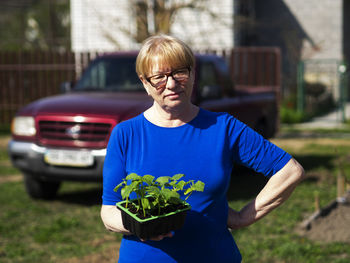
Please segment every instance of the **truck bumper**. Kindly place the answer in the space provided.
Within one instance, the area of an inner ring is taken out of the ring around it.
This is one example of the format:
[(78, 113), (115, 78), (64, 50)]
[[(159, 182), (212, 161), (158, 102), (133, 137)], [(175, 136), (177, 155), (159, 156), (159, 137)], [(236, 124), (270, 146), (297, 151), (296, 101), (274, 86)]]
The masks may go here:
[(52, 165), (46, 162), (44, 158), (46, 152), (52, 148), (43, 147), (31, 142), (24, 142), (11, 140), (8, 145), (8, 151), (12, 164), (23, 172), (38, 177), (43, 180), (54, 181), (87, 181), (98, 182), (102, 181), (103, 164), (106, 153), (106, 149), (102, 149), (94, 150), (95, 149), (88, 150), (93, 157), (93, 164), (86, 167), (75, 167), (60, 165)]

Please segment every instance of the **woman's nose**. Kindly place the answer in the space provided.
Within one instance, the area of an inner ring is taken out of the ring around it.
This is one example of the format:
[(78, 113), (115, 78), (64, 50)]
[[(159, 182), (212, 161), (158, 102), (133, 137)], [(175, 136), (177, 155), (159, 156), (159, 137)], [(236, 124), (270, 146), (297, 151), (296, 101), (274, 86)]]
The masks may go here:
[(166, 86), (166, 88), (170, 89), (175, 88), (176, 81), (174, 79), (171, 75), (169, 77), (168, 75)]

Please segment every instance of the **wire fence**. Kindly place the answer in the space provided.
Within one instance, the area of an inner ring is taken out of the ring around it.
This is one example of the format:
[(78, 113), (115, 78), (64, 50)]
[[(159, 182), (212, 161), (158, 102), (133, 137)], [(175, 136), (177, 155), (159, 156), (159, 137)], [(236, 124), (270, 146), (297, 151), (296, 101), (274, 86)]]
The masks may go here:
[(344, 122), (346, 121), (345, 110), (345, 106), (348, 99), (348, 66), (345, 61), (336, 59), (310, 59), (308, 60), (304, 60), (299, 63), (298, 72), (297, 108), (299, 112), (305, 113), (311, 116), (317, 116), (336, 110), (338, 111), (340, 116), (339, 121)]

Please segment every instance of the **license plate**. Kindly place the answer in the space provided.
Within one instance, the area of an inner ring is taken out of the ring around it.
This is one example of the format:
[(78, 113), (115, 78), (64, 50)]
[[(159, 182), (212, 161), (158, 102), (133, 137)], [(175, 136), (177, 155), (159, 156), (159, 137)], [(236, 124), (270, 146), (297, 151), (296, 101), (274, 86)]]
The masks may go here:
[(85, 167), (93, 165), (94, 159), (90, 151), (82, 151), (66, 150), (50, 149), (45, 153), (44, 158), (45, 162), (52, 165), (63, 166)]

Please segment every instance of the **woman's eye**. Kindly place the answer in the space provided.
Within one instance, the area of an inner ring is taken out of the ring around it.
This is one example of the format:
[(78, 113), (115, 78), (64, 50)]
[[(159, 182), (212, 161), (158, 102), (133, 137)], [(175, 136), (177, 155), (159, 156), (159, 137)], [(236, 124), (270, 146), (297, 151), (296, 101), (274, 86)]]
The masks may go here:
[(173, 74), (173, 75), (178, 76), (184, 76), (188, 75), (188, 70), (186, 69), (182, 69), (175, 71)]
[(164, 77), (164, 75), (157, 75), (153, 77), (154, 78), (152, 79), (157, 81), (158, 80), (162, 80)]

